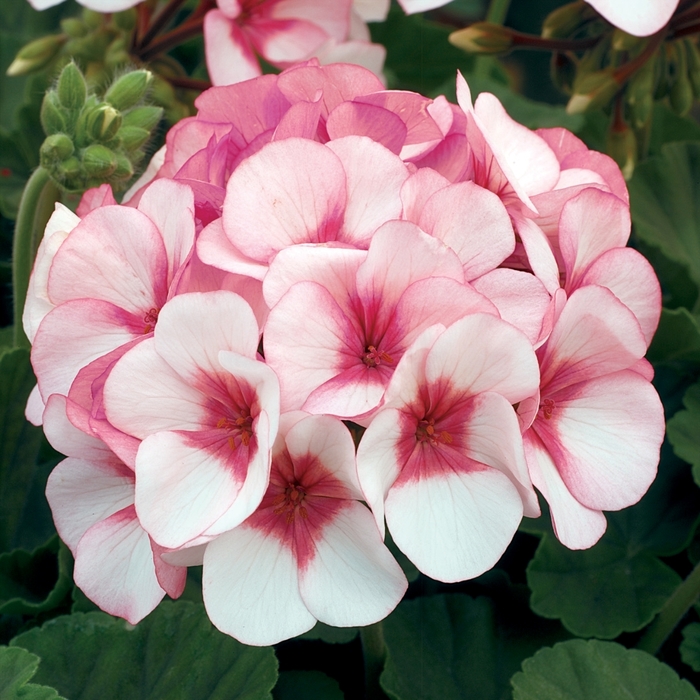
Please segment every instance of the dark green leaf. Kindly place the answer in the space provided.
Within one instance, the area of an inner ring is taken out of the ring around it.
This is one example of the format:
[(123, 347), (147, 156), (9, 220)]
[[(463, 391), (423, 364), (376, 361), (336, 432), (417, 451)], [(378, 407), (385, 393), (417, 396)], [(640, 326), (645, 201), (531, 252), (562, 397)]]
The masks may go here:
[(698, 700), (700, 696), (688, 682), (680, 679), (672, 669), (645, 652), (625, 648), (619, 644), (594, 640), (570, 640), (542, 650), (523, 663), (523, 671), (516, 674), (511, 681), (514, 689), (513, 700)]
[(561, 638), (555, 627), (546, 622), (535, 633), (531, 619), (527, 630), (518, 628), (516, 624), (501, 625), (496, 621), (492, 602), (486, 598), (473, 598), (459, 594), (425, 597), (403, 602), (383, 623), (388, 653), (385, 669), (381, 677), (381, 685), (391, 698), (403, 700), (446, 700), (472, 698), (483, 700), (505, 700), (510, 697), (508, 681), (523, 659), (540, 647)]
[(325, 674), (318, 671), (288, 671), (280, 673), (277, 684), (273, 690), (273, 700), (343, 700), (344, 696), (337, 682)]
[(649, 149), (650, 155), (660, 154), (662, 146), (666, 143), (681, 141), (700, 141), (700, 125), (690, 117), (681, 117), (675, 114), (671, 109), (661, 102), (655, 102), (652, 120), (652, 125)]
[(3, 646), (0, 650), (0, 700), (62, 700), (53, 688), (38, 685), (27, 682), (33, 677), (40, 662), (39, 658), (23, 649)]
[(272, 649), (245, 646), (214, 629), (201, 606), (186, 602), (163, 603), (136, 627), (102, 613), (78, 613), (54, 619), (15, 638), (11, 643), (40, 655), (42, 662), (36, 676), (37, 681), (51, 685), (71, 700), (209, 700), (263, 700), (271, 698), (270, 692), (277, 679), (277, 663)]
[(637, 167), (629, 184), (632, 216), (637, 235), (647, 243), (658, 248), (667, 258), (686, 267), (693, 282), (700, 287), (700, 143), (677, 142), (665, 144), (661, 149), (660, 155), (649, 159)]
[(38, 455), (45, 440), (41, 429), (29, 424), (23, 415), (26, 401), (35, 381), (29, 361), (29, 352), (23, 349), (14, 349), (0, 354), (0, 503), (0, 552), (20, 547), (30, 549), (43, 544), (54, 532), (49, 509), (43, 493), (52, 464), (37, 464)]
[(700, 362), (700, 326), (696, 317), (692, 315), (684, 307), (672, 310), (663, 309), (661, 316), (659, 327), (653, 339), (647, 355), (648, 359), (653, 363), (668, 362)]
[(49, 542), (30, 553), (24, 550), (18, 550), (0, 555), (0, 614), (26, 614), (33, 615), (53, 609), (64, 601), (72, 587), (72, 558), (68, 549), (54, 536)]
[(299, 636), (298, 639), (317, 640), (332, 644), (343, 644), (351, 642), (357, 637), (359, 630), (354, 627), (342, 628), (330, 626), (318, 621), (315, 626), (307, 632)]
[(675, 452), (679, 457), (692, 465), (693, 474), (696, 484), (700, 485), (700, 382), (689, 387), (682, 401), (687, 409), (676, 413), (667, 423), (667, 434)]
[(700, 672), (700, 623), (694, 622), (684, 627), (682, 631), (683, 639), (680, 645), (680, 652), (683, 662), (692, 667), (695, 672)]

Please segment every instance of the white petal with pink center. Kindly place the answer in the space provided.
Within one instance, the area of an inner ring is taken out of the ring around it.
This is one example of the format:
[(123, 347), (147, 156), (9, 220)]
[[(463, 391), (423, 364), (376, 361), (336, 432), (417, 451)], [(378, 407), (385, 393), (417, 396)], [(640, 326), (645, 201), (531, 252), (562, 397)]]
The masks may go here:
[(105, 407), (108, 419), (119, 429), (143, 439), (136, 458), (136, 507), (143, 525), (159, 545), (174, 550), (202, 535), (213, 536), (223, 530), (210, 529), (223, 518), (228, 530), (253, 512), (263, 495), (269, 469), (271, 444), (277, 432), (279, 409), (279, 389), (275, 373), (256, 357), (258, 329), (252, 309), (239, 295), (225, 291), (183, 294), (170, 300), (163, 308), (153, 340), (141, 343), (123, 356), (114, 367), (105, 385)]
[(520, 401), (536, 390), (539, 377), (533, 347), (519, 330), (492, 316), (477, 313), (461, 319), (440, 333), (438, 327), (427, 330), (399, 363), (387, 392), (387, 404), (371, 422), (358, 448), (358, 474), (364, 491), (377, 516), (381, 513), (381, 501), (385, 500), (386, 520), (395, 542), (420, 570), (436, 579), (451, 582), (477, 576), (496, 562), (512, 538), (525, 509), (533, 516), (538, 512), (537, 501), (527, 473), (518, 420), (510, 402)]
[(354, 448), (350, 434), (340, 421), (327, 416), (310, 416), (294, 424), (275, 447), (270, 485), (258, 510), (240, 526), (216, 539), (207, 546), (204, 559), (203, 594), (209, 616), (218, 628), (246, 643), (259, 645), (272, 644), (310, 629), (317, 619), (336, 626), (367, 625), (382, 619), (396, 606), (407, 586), (403, 573), (382, 542), (370, 511), (356, 500), (361, 497), (355, 469)]

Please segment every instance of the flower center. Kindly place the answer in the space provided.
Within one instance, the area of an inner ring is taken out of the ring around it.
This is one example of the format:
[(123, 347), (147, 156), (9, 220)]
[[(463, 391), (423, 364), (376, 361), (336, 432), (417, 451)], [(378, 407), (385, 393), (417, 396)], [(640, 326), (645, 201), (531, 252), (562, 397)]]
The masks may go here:
[(144, 326), (143, 335), (147, 334), (153, 331), (157, 322), (159, 313), (159, 309), (155, 308), (151, 308), (143, 317)]
[(432, 419), (423, 419), (418, 424), (415, 435), (418, 442), (427, 442), (435, 446), (441, 443), (444, 444), (450, 444), (453, 442), (453, 438), (449, 432), (445, 431), (436, 432), (435, 427), (435, 421)]
[(241, 412), (238, 417), (234, 418), (224, 417), (220, 418), (216, 424), (217, 428), (222, 429), (230, 433), (227, 441), (232, 451), (237, 448), (236, 437), (239, 439), (239, 443), (247, 447), (250, 443), (251, 438), (253, 434), (252, 425), (252, 418), (248, 413)]
[(393, 364), (394, 360), (388, 353), (378, 350), (373, 344), (366, 347), (362, 357), (363, 362), (369, 367), (374, 367), (378, 366), (383, 362), (389, 364)]
[(285, 514), (286, 523), (288, 524), (294, 521), (297, 512), (302, 519), (308, 518), (308, 513), (304, 505), (303, 506), (306, 496), (306, 491), (297, 483), (289, 483), (284, 491), (276, 496), (273, 502), (275, 508), (273, 512), (277, 515)]
[(540, 408), (546, 420), (551, 420), (555, 406), (555, 402), (551, 399), (544, 399), (544, 401), (540, 404)]

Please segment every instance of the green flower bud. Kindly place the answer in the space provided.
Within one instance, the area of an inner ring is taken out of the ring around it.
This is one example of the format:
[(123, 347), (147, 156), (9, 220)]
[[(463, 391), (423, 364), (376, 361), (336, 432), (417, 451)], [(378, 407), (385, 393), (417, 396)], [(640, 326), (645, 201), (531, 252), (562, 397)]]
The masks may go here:
[(65, 34), (72, 38), (79, 38), (83, 37), (87, 34), (88, 30), (84, 22), (77, 18), (65, 18), (61, 20), (60, 25)]
[(64, 67), (59, 77), (57, 88), (57, 93), (60, 104), (65, 108), (69, 110), (79, 110), (84, 106), (87, 95), (87, 86), (84, 78), (80, 70), (75, 63), (71, 62)]
[(11, 76), (18, 76), (40, 71), (48, 65), (58, 54), (68, 38), (66, 35), (52, 35), (42, 37), (31, 42), (22, 47), (6, 71), (6, 75)]
[(630, 113), (632, 128), (641, 129), (648, 121), (651, 116), (654, 101), (653, 96), (655, 73), (655, 57), (651, 57), (632, 77), (626, 87), (626, 100)]
[(130, 127), (138, 127), (146, 130), (150, 132), (156, 127), (162, 118), (164, 110), (160, 107), (148, 106), (141, 106), (133, 109), (123, 115), (123, 125)]
[[(60, 163), (50, 171), (60, 182), (67, 182), (74, 181), (81, 175), (81, 164), (77, 157), (72, 156)], [(70, 189), (76, 189), (75, 183)]]
[(625, 180), (629, 180), (632, 176), (636, 164), (637, 154), (637, 144), (635, 135), (633, 131), (624, 125), (623, 129), (611, 129), (608, 134), (607, 147), (607, 152), (617, 163), (621, 170)]
[(612, 48), (616, 51), (639, 51), (648, 41), (648, 37), (639, 37), (629, 34), (618, 28), (616, 28), (613, 33), (612, 42)]
[(85, 24), (92, 30), (97, 29), (103, 25), (104, 19), (103, 15), (99, 12), (85, 8), (84, 8), (82, 12), (82, 18)]
[(114, 182), (125, 182), (131, 179), (134, 173), (134, 168), (130, 160), (125, 156), (117, 153), (117, 166), (110, 179)]
[(654, 69), (655, 71), (654, 76), (654, 100), (660, 100), (667, 95), (670, 85), (668, 67), (667, 46), (664, 43), (656, 53)]
[(567, 114), (575, 114), (582, 113), (605, 106), (614, 96), (620, 87), (614, 79), (611, 68), (593, 73), (588, 73), (574, 84), (574, 93), (568, 103), (566, 108)]
[(111, 68), (113, 68), (127, 64), (132, 60), (127, 49), (127, 39), (121, 35), (109, 44), (104, 56), (104, 63)]
[(671, 107), (679, 116), (685, 116), (691, 109), (693, 102), (693, 90), (688, 75), (688, 64), (684, 42), (678, 41), (673, 44), (675, 59), (672, 64), (672, 83), (669, 92), (669, 99)]
[(548, 39), (567, 38), (575, 34), (583, 24), (596, 16), (595, 12), (591, 6), (581, 0), (579, 0), (558, 8), (551, 12), (545, 19), (542, 28), (541, 36)]
[(122, 126), (117, 135), (123, 147), (127, 151), (132, 151), (137, 149), (146, 143), (150, 137), (150, 131), (134, 126)]
[(67, 124), (66, 115), (64, 111), (58, 103), (58, 98), (55, 92), (49, 92), (44, 95), (40, 113), (40, 120), (45, 133), (48, 135), (67, 131)]
[(453, 32), (448, 38), (451, 44), (469, 53), (490, 54), (506, 53), (511, 49), (513, 44), (512, 33), (505, 27), (487, 22), (479, 22), (457, 31)]
[(696, 43), (690, 39), (684, 39), (684, 41), (688, 66), (688, 77), (691, 83), (695, 99), (700, 98), (700, 55)]
[(47, 170), (52, 171), (57, 162), (64, 161), (70, 157), (74, 151), (72, 140), (65, 134), (55, 134), (47, 137), (40, 148), (40, 162)]
[(142, 69), (125, 74), (116, 80), (110, 87), (105, 94), (104, 99), (120, 111), (125, 111), (138, 104), (145, 96), (150, 86), (153, 79), (153, 74), (149, 71)]
[(92, 114), (100, 105), (97, 99), (94, 95), (90, 95), (87, 99), (83, 108), (75, 120), (74, 131), (76, 147), (81, 148), (90, 144), (93, 139), (88, 128), (88, 119)]
[(114, 152), (102, 145), (98, 144), (94, 144), (89, 146), (84, 150), (82, 158), (83, 166), (86, 173), (89, 177), (104, 180), (114, 173), (117, 167), (117, 157)]
[(135, 8), (131, 8), (124, 11), (115, 13), (112, 16), (112, 22), (116, 28), (126, 33), (130, 33), (136, 25), (137, 17), (137, 13)]
[(108, 141), (115, 137), (122, 124), (122, 116), (115, 108), (107, 104), (102, 104), (90, 112), (87, 118), (87, 130), (90, 137), (97, 141)]

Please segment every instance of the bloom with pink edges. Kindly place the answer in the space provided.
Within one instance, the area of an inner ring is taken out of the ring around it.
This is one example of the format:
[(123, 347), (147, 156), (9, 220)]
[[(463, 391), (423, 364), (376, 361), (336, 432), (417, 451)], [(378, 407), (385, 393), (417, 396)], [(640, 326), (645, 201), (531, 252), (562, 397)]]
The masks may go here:
[(141, 523), (157, 543), (173, 550), (201, 537), (203, 542), (237, 525), (256, 509), (267, 487), (270, 465), (270, 452), (279, 424), (279, 384), (273, 371), (256, 357), (260, 331), (251, 307), (238, 295), (224, 290), (202, 293), (189, 293), (172, 298), (162, 309), (154, 335), (133, 347), (115, 365), (105, 383), (104, 402), (107, 419), (120, 430), (141, 440), (135, 460), (136, 482), (135, 506)]
[(266, 299), (272, 307), (265, 330), (264, 341), (266, 359), (280, 378), (283, 410), (301, 409), (313, 413), (325, 413), (356, 420), (364, 420), (366, 414), (379, 406), (392, 374), (407, 348), (428, 327), (438, 323), (449, 324), (467, 314), (478, 312), (497, 313), (494, 305), (464, 282), (463, 267), (456, 255), (438, 240), (427, 235), (410, 222), (392, 221), (377, 229), (368, 252), (344, 249), (306, 249), (298, 246), (282, 251), (275, 261), (264, 283)]
[(403, 572), (383, 543), (371, 512), (360, 502), (363, 498), (356, 473), (354, 444), (348, 430), (339, 420), (329, 417), (286, 414), (281, 417), (283, 427), (273, 450), (270, 484), (258, 509), (242, 524), (209, 543), (205, 551), (203, 565), (203, 597), (210, 619), (221, 630), (247, 644), (268, 645), (305, 632), (319, 620), (334, 626), (368, 625), (384, 618), (398, 604), (408, 585)]
[[(76, 0), (79, 4), (94, 11), (104, 13), (120, 12), (135, 6), (143, 0)], [(34, 9), (39, 10), (44, 10), (59, 4), (65, 0), (28, 0)]]
[(248, 274), (262, 279), (269, 264), (280, 250), (301, 243), (335, 243), (348, 247), (367, 249), (375, 230), (386, 221), (400, 218), (402, 208), (400, 188), (409, 175), (408, 168), (399, 157), (380, 144), (365, 136), (347, 136), (324, 144), (301, 138), (290, 138), (270, 143), (242, 162), (229, 178), (221, 221), (212, 223), (202, 232), (197, 245), (198, 254), (204, 262), (234, 273)]
[(175, 293), (180, 275), (193, 251), (195, 230), (192, 192), (186, 185), (163, 179), (153, 183), (144, 193), (138, 208), (117, 205), (101, 206), (90, 212), (76, 224), (61, 243), (58, 235), (52, 235), (34, 275), (35, 294), (45, 297), (46, 303), (40, 308), (32, 300), (24, 319), (32, 328), (41, 318), (33, 338), (32, 361), (43, 399), (54, 393), (67, 395), (73, 380), (82, 367), (118, 348), (152, 333), (160, 310), (170, 295)]
[(634, 36), (648, 36), (655, 33), (664, 27), (669, 21), (679, 3), (679, 0), (585, 0), (608, 21), (615, 26)]
[(48, 479), (46, 494), (58, 532), (75, 557), (74, 578), (79, 588), (102, 609), (136, 624), (156, 607), (166, 592), (173, 598), (179, 597), (185, 586), (186, 569), (169, 565), (160, 558), (160, 550), (140, 525), (134, 509), (134, 473), (104, 443), (77, 430), (66, 418), (66, 398), (53, 394), (48, 400), (44, 418), (44, 431), (51, 445), (68, 457), (55, 467)]
[(581, 549), (593, 546), (607, 528), (603, 510), (619, 510), (635, 503), (642, 497), (655, 477), (664, 430), (663, 406), (649, 380), (636, 370), (646, 350), (646, 340), (638, 322), (628, 308), (605, 287), (590, 285), (576, 290), (566, 302), (547, 342), (538, 352), (542, 382), (536, 400), (538, 407), (533, 423), (524, 434), (527, 461), (533, 483), (548, 501), (555, 532), (559, 540), (569, 548)]
[(436, 326), (425, 331), (404, 356), (394, 374), (386, 394), (386, 402), (369, 425), (358, 449), (358, 475), (365, 496), (383, 532), (384, 518), (395, 543), (422, 572), (435, 579), (453, 583), (478, 576), (496, 563), (513, 537), (524, 513), (533, 517), (540, 513), (527, 471), (518, 421), (512, 405), (532, 395), (539, 382), (538, 364), (531, 344), (520, 331), (494, 316), (473, 313), (447, 328)]
[(217, 0), (217, 8), (206, 13), (203, 26), (207, 66), (213, 85), (227, 85), (256, 77), (262, 73), (256, 54), (275, 66), (282, 68), (309, 58), (329, 41), (343, 42), (348, 36), (350, 26), (351, 0)]

